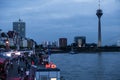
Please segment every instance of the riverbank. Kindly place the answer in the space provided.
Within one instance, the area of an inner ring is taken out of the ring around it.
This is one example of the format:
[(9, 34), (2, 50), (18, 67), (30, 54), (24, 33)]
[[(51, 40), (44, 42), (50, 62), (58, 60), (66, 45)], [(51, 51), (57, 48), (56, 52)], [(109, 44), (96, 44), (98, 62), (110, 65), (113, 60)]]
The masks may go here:
[[(83, 47), (79, 48), (74, 48), (74, 52), (79, 53), (91, 53), (104, 52), (120, 52), (120, 47)], [(51, 49), (51, 53), (68, 53), (72, 50), (68, 49), (63, 49), (65, 50), (61, 49)]]

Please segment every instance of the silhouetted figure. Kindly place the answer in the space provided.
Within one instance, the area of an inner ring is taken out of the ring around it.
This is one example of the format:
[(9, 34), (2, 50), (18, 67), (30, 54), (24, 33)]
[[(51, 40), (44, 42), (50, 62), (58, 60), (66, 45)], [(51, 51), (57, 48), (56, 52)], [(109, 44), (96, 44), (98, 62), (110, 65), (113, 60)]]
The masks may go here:
[(21, 70), (21, 73), (20, 73), (22, 77), (24, 73), (24, 68), (22, 66), (20, 70)]
[(13, 62), (11, 60), (10, 64), (10, 68), (13, 69)]
[(20, 66), (18, 66), (17, 71), (18, 69), (18, 74), (20, 74), (21, 68), (20, 70)]

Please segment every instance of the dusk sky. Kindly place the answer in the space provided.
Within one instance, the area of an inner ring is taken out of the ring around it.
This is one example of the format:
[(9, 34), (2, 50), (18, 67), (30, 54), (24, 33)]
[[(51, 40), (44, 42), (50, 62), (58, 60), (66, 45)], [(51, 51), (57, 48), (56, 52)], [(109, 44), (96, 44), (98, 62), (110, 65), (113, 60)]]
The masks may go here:
[[(13, 26), (12, 27), (12, 22), (14, 22), (18, 21), (19, 18), (23, 20), (26, 24), (26, 37), (34, 39), (37, 43), (40, 43), (44, 41), (58, 41), (58, 38), (63, 37), (68, 38), (68, 43), (72, 43), (74, 39), (75, 36), (86, 36), (87, 43), (93, 43), (93, 42), (97, 43), (97, 39), (98, 39), (97, 35), (98, 29), (98, 19), (96, 15), (96, 11), (98, 8), (98, 0), (0, 0), (0, 30), (1, 28), (3, 32), (8, 32), (6, 31), (12, 30)], [(101, 10), (102, 8), (104, 14), (103, 15), (101, 19), (102, 21), (102, 43), (103, 45), (108, 44), (115, 44), (119, 39), (120, 41), (120, 0), (101, 0)]]

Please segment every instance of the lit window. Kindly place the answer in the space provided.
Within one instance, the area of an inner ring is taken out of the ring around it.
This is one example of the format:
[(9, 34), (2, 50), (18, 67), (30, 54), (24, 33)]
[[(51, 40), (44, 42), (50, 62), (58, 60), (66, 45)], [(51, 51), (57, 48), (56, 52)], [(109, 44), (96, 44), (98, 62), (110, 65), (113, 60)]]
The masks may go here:
[(57, 80), (57, 78), (52, 78), (49, 80)]

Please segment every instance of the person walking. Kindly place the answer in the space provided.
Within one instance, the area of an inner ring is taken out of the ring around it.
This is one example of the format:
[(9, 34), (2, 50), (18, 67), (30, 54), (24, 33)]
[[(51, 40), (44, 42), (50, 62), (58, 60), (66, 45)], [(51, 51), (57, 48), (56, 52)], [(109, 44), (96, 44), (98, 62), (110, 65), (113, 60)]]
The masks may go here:
[(10, 64), (10, 68), (13, 69), (13, 62), (11, 60)]
[(23, 76), (24, 72), (24, 70), (22, 66), (20, 69), (21, 78)]
[(29, 70), (26, 70), (25, 74), (26, 72), (26, 80), (28, 80), (29, 76)]

